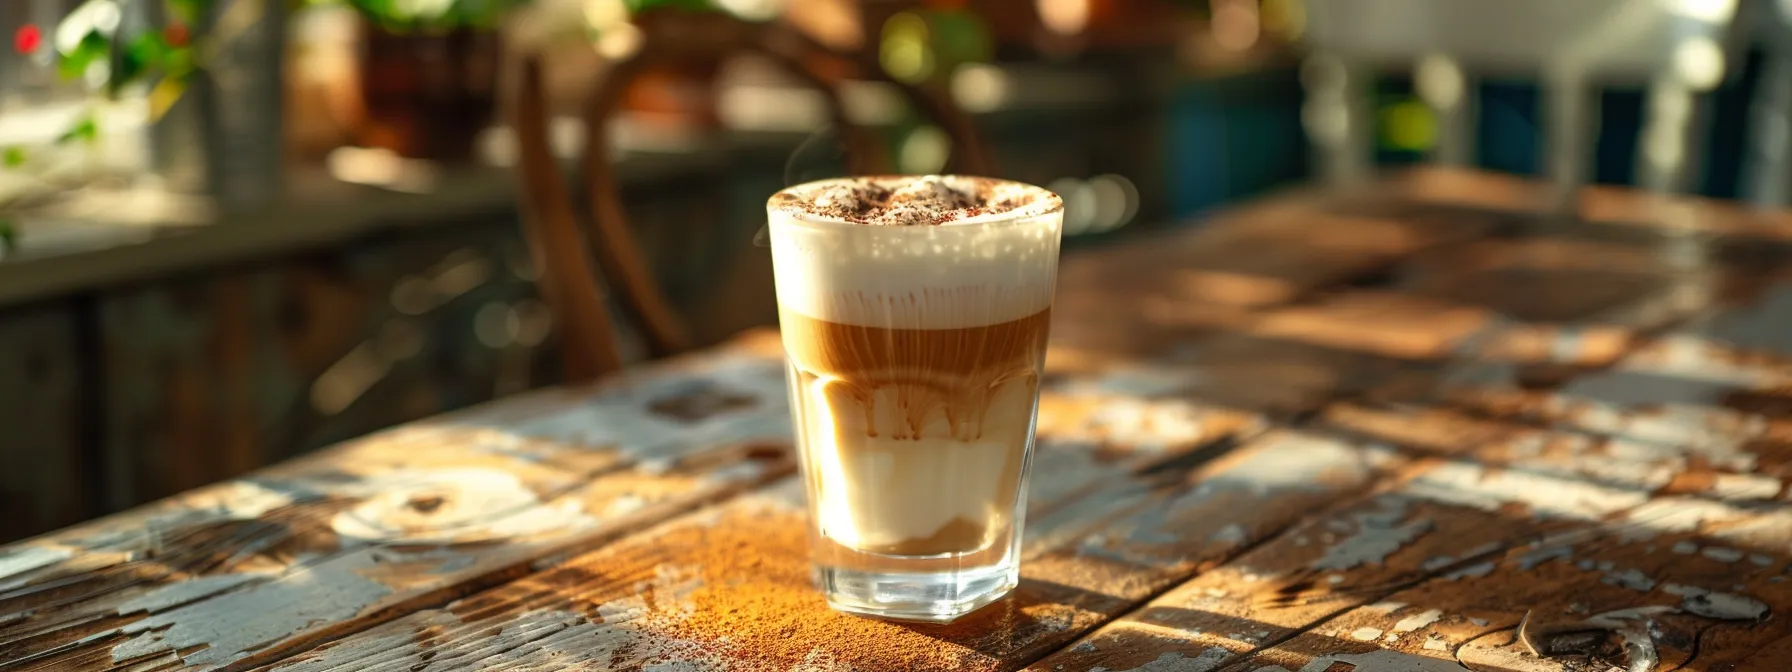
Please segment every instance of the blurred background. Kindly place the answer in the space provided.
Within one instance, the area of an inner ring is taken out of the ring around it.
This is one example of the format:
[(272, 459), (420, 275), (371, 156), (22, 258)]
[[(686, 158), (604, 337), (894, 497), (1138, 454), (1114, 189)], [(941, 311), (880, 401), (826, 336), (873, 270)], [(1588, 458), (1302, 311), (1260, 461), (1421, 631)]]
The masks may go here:
[[(1792, 70), (1783, 66), (1780, 22), (1792, 3), (1738, 0), (1567, 0), (1585, 25), (1613, 25), (1610, 12), (1647, 4), (1655, 21), (1615, 39), (1633, 58), (1606, 79), (1521, 52), (1598, 43), (1545, 3), (1456, 0), (64, 0), (4, 0), (0, 11), (0, 271), (0, 540), (19, 538), (195, 487), (385, 427), (567, 379), (561, 327), (525, 233), (528, 144), (508, 122), (519, 62), (538, 64), (545, 147), (573, 192), (614, 193), (648, 270), (699, 346), (776, 320), (767, 250), (754, 245), (767, 195), (786, 185), (847, 172), (841, 117), (863, 128), (891, 172), (937, 173), (958, 148), (940, 118), (914, 106), (904, 92), (930, 91), (975, 128), (998, 175), (1047, 186), (1066, 198), (1068, 251), (1163, 227), (1199, 226), (1199, 213), (1271, 188), (1318, 179), (1346, 181), (1368, 169), (1429, 161), (1777, 203), (1787, 191), (1784, 174), (1769, 170), (1785, 153)], [(791, 68), (781, 48), (791, 34), (840, 55), (853, 69)], [(1548, 156), (1552, 123), (1584, 130), (1585, 165), (1560, 168)], [(705, 16), (751, 27), (767, 49), (718, 49)], [(617, 321), (624, 360), (652, 357), (651, 339)], [(606, 81), (614, 94), (593, 133), (590, 99)], [(1582, 125), (1551, 121), (1565, 99)]]

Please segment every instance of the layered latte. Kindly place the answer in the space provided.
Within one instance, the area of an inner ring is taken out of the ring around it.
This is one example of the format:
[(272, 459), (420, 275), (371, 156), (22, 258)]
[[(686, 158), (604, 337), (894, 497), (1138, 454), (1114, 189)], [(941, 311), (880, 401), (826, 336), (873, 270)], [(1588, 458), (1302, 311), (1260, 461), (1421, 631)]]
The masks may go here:
[(781, 191), (771, 202), (771, 240), (794, 413), (811, 503), (822, 542), (851, 553), (900, 558), (1007, 557), (1016, 534), (1055, 279), (1061, 210), (1057, 196), (1035, 187), (980, 177), (855, 177), (808, 184)]

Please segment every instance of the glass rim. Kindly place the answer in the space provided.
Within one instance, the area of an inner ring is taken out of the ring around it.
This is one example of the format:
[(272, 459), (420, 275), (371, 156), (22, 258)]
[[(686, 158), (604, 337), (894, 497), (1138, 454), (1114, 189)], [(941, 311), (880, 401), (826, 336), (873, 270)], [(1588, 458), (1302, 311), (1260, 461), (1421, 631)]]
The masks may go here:
[[(783, 187), (767, 199), (767, 213), (782, 213), (788, 222), (814, 228), (839, 229), (856, 229), (891, 232), (885, 235), (900, 235), (946, 229), (998, 227), (1023, 224), (1063, 213), (1065, 203), (1060, 195), (1046, 188), (1020, 181), (975, 175), (955, 174), (927, 175), (887, 174), (845, 176), (821, 179)], [(819, 216), (800, 208), (776, 204), (780, 197), (827, 184), (855, 180), (892, 180), (915, 179), (925, 177), (940, 177), (979, 180), (999, 185), (1012, 185), (1036, 192), (1043, 197), (1041, 202), (1007, 212), (979, 216), (979, 221), (946, 223), (929, 225), (907, 226), (868, 225)]]

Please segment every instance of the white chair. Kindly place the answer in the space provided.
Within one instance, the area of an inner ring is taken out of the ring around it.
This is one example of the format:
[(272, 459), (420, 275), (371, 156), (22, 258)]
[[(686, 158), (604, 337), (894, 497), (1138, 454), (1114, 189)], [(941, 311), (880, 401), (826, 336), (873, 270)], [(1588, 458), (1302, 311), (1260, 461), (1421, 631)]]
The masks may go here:
[(1698, 169), (1697, 145), (1688, 136), (1702, 127), (1700, 94), (1716, 86), (1739, 58), (1745, 41), (1738, 26), (1737, 0), (1307, 0), (1306, 44), (1310, 52), (1302, 76), (1309, 95), (1304, 124), (1321, 158), (1325, 179), (1351, 181), (1369, 173), (1372, 132), (1367, 85), (1373, 72), (1411, 67), (1418, 95), (1439, 119), (1439, 139), (1432, 158), (1446, 164), (1468, 164), (1473, 162), (1474, 75), (1531, 77), (1540, 81), (1546, 108), (1544, 156), (1559, 208), (1570, 208), (1577, 188), (1587, 181), (1596, 128), (1597, 86), (1644, 85), (1649, 91), (1637, 176), (1638, 184), (1656, 191), (1683, 191)]
[(1753, 24), (1758, 42), (1766, 53), (1764, 67), (1751, 103), (1749, 138), (1749, 153), (1744, 178), (1744, 197), (1759, 205), (1773, 207), (1792, 206), (1792, 151), (1792, 1), (1776, 0), (1757, 3)]

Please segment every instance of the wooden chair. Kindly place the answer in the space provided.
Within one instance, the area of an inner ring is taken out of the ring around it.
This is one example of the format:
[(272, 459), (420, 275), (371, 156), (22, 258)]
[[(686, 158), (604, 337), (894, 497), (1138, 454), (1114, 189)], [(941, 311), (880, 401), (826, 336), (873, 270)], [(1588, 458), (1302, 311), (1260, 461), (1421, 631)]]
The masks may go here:
[(723, 14), (657, 10), (638, 15), (635, 24), (644, 37), (637, 52), (610, 65), (585, 109), (586, 140), (581, 165), (589, 193), (582, 213), (549, 146), (549, 118), (542, 82), (542, 62), (537, 54), (518, 55), (508, 98), (508, 115), (517, 139), (525, 233), (539, 271), (538, 288), (558, 321), (568, 383), (591, 380), (624, 367), (600, 280), (618, 294), (623, 308), (639, 323), (651, 356), (660, 357), (683, 351), (691, 345), (685, 324), (665, 297), (634, 240), (610, 161), (608, 122), (617, 111), (629, 83), (651, 66), (688, 59), (718, 59), (742, 53), (764, 56), (826, 94), (830, 116), (847, 145), (848, 170), (856, 175), (890, 172), (874, 136), (846, 116), (841, 86), (853, 79), (880, 81), (898, 88), (910, 104), (946, 132), (952, 143), (951, 172), (990, 175), (990, 162), (970, 120), (937, 91), (896, 82), (862, 55), (836, 52), (781, 23), (750, 23)]
[(1567, 0), (1327, 0), (1309, 3), (1306, 44), (1311, 49), (1303, 76), (1309, 95), (1304, 117), (1328, 179), (1344, 182), (1368, 174), (1372, 135), (1367, 83), (1376, 69), (1412, 68), (1417, 92), (1439, 119), (1439, 140), (1433, 157), (1446, 165), (1473, 162), (1473, 80), (1468, 73), (1539, 77), (1546, 105), (1545, 156), (1548, 176), (1556, 188), (1559, 208), (1570, 208), (1578, 188), (1587, 181), (1596, 130), (1597, 85), (1643, 85), (1650, 88), (1637, 177), (1643, 187), (1662, 192), (1682, 191), (1697, 172), (1699, 147), (1687, 137), (1704, 127), (1698, 94), (1713, 88), (1740, 57), (1743, 45), (1736, 2), (1725, 0)]

